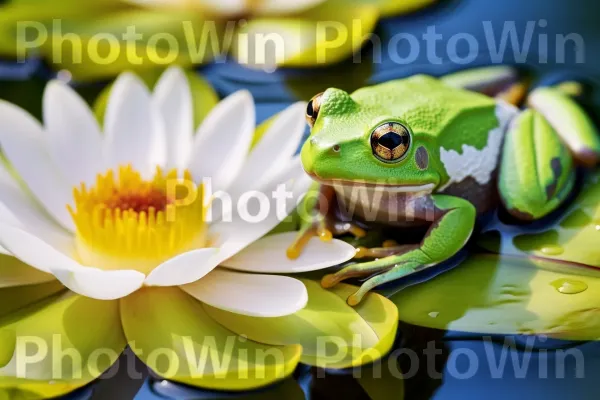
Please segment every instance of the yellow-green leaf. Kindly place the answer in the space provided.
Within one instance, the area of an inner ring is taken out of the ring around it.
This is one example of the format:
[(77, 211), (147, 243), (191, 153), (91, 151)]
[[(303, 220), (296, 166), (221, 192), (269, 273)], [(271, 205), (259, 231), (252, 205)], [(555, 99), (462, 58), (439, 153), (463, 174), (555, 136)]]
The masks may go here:
[[(83, 386), (97, 378), (114, 363), (125, 346), (125, 339), (121, 330), (118, 303), (114, 301), (101, 301), (83, 297), (70, 292), (63, 292), (5, 315), (0, 320), (0, 391), (11, 398), (47, 398), (62, 395)], [(47, 283), (37, 286), (50, 293)], [(24, 291), (21, 295), (33, 294), (32, 291)]]
[(600, 267), (600, 215), (600, 172), (596, 171), (589, 177), (580, 194), (574, 202), (555, 223), (539, 232), (531, 233), (524, 233), (518, 230), (501, 227), (502, 235), (497, 231), (492, 231), (484, 234), (478, 242), (483, 247), (489, 250), (506, 254), (512, 254), (557, 260), (595, 267)]
[[(73, 16), (62, 20), (60, 30), (51, 28), (51, 21), (45, 24), (49, 38), (40, 44), (40, 50), (53, 68), (68, 70), (78, 80), (92, 80), (112, 77), (125, 70), (142, 71), (175, 64), (185, 66), (202, 64), (213, 59), (216, 53), (221, 53), (223, 26), (213, 21), (205, 21), (202, 15), (181, 10), (164, 10), (125, 9), (121, 10), (99, 11), (94, 15)], [(213, 41), (217, 46), (212, 46)]]
[(31, 267), (12, 256), (0, 253), (0, 288), (37, 284), (56, 280), (53, 275), (41, 271)]
[(400, 319), (411, 324), (438, 329), (471, 332), (482, 334), (543, 334), (556, 338), (568, 340), (597, 340), (600, 336), (600, 319), (598, 315), (600, 308), (600, 270), (540, 259), (535, 262), (523, 257), (487, 255), (474, 255), (455, 268), (429, 281), (404, 289), (390, 298), (397, 305)]
[(376, 7), (369, 4), (348, 3), (341, 0), (330, 0), (316, 7), (289, 18), (256, 18), (241, 27), (236, 34), (232, 54), (241, 64), (259, 67), (287, 66), (292, 67), (309, 67), (336, 63), (348, 57), (360, 48), (374, 28), (379, 15)]
[(206, 312), (222, 325), (235, 332), (256, 341), (276, 345), (302, 344), (302, 362), (310, 365), (329, 368), (345, 368), (367, 364), (384, 356), (390, 349), (394, 341), (397, 325), (397, 311), (391, 302), (382, 296), (373, 293), (366, 297), (360, 305), (354, 308), (347, 305), (346, 298), (358, 289), (352, 285), (341, 284), (330, 290), (323, 289), (318, 282), (302, 279), (308, 291), (309, 300), (305, 308), (290, 316), (274, 318), (254, 318), (232, 313), (205, 305)]
[(295, 344), (278, 346), (265, 345), (240, 336), (217, 323), (206, 313), (201, 303), (176, 287), (164, 288), (145, 288), (121, 300), (121, 308), (124, 331), (132, 349), (144, 362), (158, 374), (170, 380), (190, 385), (219, 390), (248, 390), (269, 385), (292, 374), (300, 358), (301, 347)]

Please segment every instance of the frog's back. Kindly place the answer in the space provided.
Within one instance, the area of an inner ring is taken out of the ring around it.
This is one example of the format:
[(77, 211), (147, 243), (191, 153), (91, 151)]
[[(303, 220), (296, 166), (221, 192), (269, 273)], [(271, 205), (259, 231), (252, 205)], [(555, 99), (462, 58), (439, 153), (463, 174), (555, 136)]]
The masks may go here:
[[(392, 81), (356, 91), (351, 96), (363, 106), (376, 108), (378, 112), (400, 117), (405, 120), (416, 134), (427, 134), (441, 139), (438, 143), (454, 149), (454, 142), (471, 143), (476, 146), (485, 144), (488, 132), (499, 124), (495, 116), (496, 101), (484, 95), (452, 87), (433, 77), (424, 75), (416, 75), (408, 78)], [(463, 140), (456, 140), (455, 135), (460, 135)]]

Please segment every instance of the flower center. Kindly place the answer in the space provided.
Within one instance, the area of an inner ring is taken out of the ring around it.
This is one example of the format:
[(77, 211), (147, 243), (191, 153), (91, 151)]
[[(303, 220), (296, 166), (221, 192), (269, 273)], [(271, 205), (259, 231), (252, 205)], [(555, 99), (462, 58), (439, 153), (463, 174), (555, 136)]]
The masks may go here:
[(163, 262), (181, 253), (206, 246), (206, 228), (203, 203), (202, 188), (192, 184), (191, 174), (186, 170), (183, 180), (178, 178), (177, 171), (173, 170), (166, 174), (158, 167), (152, 180), (144, 180), (141, 175), (130, 166), (120, 167), (116, 175), (112, 169), (103, 175), (98, 175), (94, 186), (89, 188), (84, 184), (74, 190), (74, 207), (69, 206), (69, 210), (75, 223), (77, 251), (81, 262), (89, 266), (108, 269), (134, 269), (147, 273)]

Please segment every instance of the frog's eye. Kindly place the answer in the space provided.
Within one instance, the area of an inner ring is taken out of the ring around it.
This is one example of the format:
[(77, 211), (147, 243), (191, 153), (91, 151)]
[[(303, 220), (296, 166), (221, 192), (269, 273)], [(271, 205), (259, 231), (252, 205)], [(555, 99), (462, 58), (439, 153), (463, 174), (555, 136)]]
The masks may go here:
[(411, 138), (410, 133), (407, 127), (397, 122), (386, 122), (374, 129), (371, 135), (371, 145), (374, 155), (381, 160), (385, 162), (395, 162), (401, 160), (408, 150), (411, 142)]
[(306, 119), (308, 124), (312, 128), (318, 116), (321, 104), (321, 101), (323, 93), (319, 93), (312, 98), (309, 102), (307, 106), (306, 113)]

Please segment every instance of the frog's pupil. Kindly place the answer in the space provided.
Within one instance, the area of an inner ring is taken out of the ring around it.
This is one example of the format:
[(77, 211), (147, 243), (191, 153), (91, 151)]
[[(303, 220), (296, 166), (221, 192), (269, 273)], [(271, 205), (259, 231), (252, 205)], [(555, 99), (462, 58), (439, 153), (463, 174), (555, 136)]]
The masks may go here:
[(307, 106), (307, 115), (312, 117), (314, 112), (313, 105), (313, 100), (310, 100)]
[(388, 132), (381, 137), (378, 142), (382, 146), (387, 148), (391, 150), (403, 144), (408, 146), (408, 142), (409, 138), (408, 135), (401, 135), (397, 133), (393, 132)]

